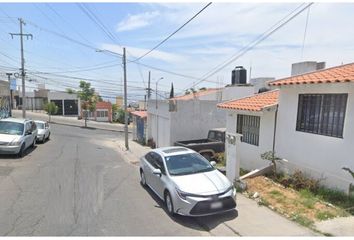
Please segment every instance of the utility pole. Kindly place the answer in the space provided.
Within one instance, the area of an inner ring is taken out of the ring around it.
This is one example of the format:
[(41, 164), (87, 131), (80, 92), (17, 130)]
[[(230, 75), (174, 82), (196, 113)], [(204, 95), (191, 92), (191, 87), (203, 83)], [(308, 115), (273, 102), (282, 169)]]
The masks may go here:
[(9, 89), (9, 95), (10, 93), (9, 98), (9, 103), (10, 107), (9, 112), (10, 117), (12, 117), (12, 97), (11, 82), (11, 78), (10, 80), (11, 75), (14, 75), (11, 73), (6, 73), (7, 77), (8, 75)]
[(125, 120), (125, 124), (124, 128), (125, 136), (125, 144), (126, 150), (129, 150), (128, 135), (128, 119), (127, 102), (127, 86), (126, 69), (126, 50), (124, 46), (123, 48), (123, 60), (124, 78), (124, 102)]
[(22, 18), (19, 18), (20, 26), (20, 33), (10, 33), (10, 34), (13, 40), (13, 36), (20, 36), (21, 50), (21, 68), (22, 86), (22, 117), (25, 118), (26, 118), (26, 108), (27, 104), (25, 94), (25, 71), (24, 64), (25, 60), (24, 59), (23, 40), (23, 36), (26, 36), (27, 40), (30, 38), (33, 39), (33, 35), (31, 34), (23, 34), (23, 25), (25, 25), (25, 23)]

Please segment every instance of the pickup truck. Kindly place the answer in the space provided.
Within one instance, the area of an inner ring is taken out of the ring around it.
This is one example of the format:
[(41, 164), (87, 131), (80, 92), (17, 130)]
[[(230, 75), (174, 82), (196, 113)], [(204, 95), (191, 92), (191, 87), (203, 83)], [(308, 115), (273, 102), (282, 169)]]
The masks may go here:
[(200, 153), (203, 156), (209, 161), (215, 157), (217, 153), (223, 153), (225, 150), (225, 128), (218, 128), (214, 129), (210, 129), (208, 133), (208, 137), (205, 139), (190, 140), (184, 141), (179, 141), (175, 142), (174, 146), (182, 146), (193, 150)]

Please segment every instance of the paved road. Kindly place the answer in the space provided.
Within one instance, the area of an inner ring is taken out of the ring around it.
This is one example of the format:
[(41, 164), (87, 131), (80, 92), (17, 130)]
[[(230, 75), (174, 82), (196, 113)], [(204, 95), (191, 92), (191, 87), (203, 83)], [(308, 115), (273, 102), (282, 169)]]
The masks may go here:
[(161, 207), (162, 203), (149, 190), (143, 189), (139, 183), (138, 168), (122, 160), (114, 148), (98, 144), (100, 140), (115, 139), (119, 133), (102, 130), (93, 130), (52, 124), (51, 140), (43, 144), (38, 144), (34, 150), (29, 150), (24, 158), (20, 159), (10, 156), (1, 156), (0, 161), (0, 235), (34, 236), (65, 236), (72, 235), (89, 236), (105, 235), (124, 236), (128, 235), (133, 236), (173, 236), (182, 235), (192, 236), (209, 235), (209, 233), (198, 220), (182, 217), (170, 218)]

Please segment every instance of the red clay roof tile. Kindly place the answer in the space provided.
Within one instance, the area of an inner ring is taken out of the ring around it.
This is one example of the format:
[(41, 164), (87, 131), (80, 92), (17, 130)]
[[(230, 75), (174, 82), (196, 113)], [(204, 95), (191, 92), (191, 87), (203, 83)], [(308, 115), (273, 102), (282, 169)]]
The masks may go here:
[(279, 104), (278, 103), (279, 90), (274, 90), (272, 91), (266, 92), (247, 97), (239, 99), (233, 100), (218, 104), (217, 106), (218, 108), (231, 109), (239, 110), (254, 111), (262, 111), (264, 108), (272, 106)]
[(268, 84), (274, 86), (286, 85), (299, 84), (306, 84), (329, 83), (335, 83), (350, 82), (354, 82), (354, 63), (349, 63), (351, 64), (347, 64), (334, 67), (316, 71), (286, 78), (273, 81)]

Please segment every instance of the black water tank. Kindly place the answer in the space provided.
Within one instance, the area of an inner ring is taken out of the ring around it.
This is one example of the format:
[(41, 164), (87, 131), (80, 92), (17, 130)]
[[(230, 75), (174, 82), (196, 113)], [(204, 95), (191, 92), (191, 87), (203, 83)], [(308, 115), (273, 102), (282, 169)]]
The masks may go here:
[(232, 85), (237, 84), (246, 84), (247, 82), (247, 70), (241, 66), (236, 66), (234, 70), (232, 70)]

